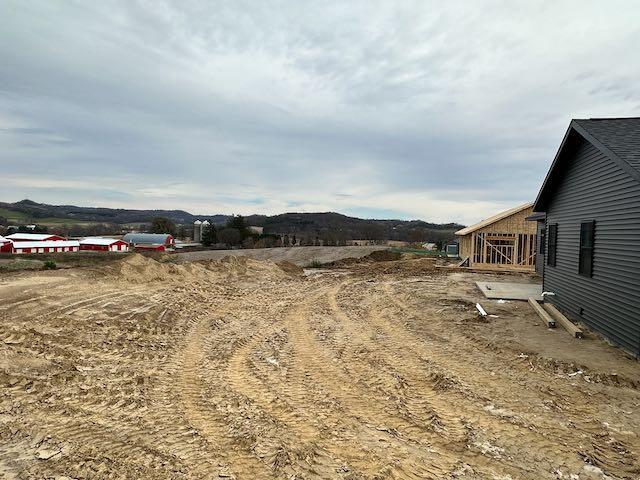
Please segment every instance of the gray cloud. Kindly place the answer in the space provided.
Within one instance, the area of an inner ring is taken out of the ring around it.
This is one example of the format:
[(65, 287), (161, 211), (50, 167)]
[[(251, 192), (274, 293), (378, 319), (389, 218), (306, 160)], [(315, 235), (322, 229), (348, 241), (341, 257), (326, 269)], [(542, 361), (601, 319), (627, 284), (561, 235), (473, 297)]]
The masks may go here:
[(571, 2), (533, 2), (510, 9), (502, 2), (464, 3), (421, 2), (263, 2), (197, 1), (25, 2), (9, 0), (0, 4), (0, 158), (5, 176), (4, 201), (30, 197), (42, 201), (114, 206), (181, 208), (202, 213), (277, 213), (287, 209), (336, 211), (374, 217), (392, 215), (438, 221), (471, 222), (498, 209), (533, 199), (571, 117), (636, 115), (640, 100), (634, 84), (640, 70), (635, 49), (640, 42), (640, 32), (633, 20), (640, 11), (635, 2), (618, 2), (617, 6)]

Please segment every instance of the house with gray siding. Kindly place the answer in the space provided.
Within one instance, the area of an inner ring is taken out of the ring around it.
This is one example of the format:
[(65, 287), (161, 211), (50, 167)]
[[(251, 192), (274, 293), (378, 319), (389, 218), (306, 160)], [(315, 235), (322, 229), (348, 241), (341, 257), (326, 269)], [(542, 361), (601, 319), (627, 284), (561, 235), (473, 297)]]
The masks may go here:
[(553, 292), (544, 300), (553, 304), (570, 319), (581, 322), (603, 334), (608, 339), (636, 356), (640, 356), (640, 118), (612, 118), (602, 119), (572, 120), (534, 204), (534, 211), (545, 213), (544, 223), (539, 225), (538, 231), (544, 233), (542, 270), (544, 291)]

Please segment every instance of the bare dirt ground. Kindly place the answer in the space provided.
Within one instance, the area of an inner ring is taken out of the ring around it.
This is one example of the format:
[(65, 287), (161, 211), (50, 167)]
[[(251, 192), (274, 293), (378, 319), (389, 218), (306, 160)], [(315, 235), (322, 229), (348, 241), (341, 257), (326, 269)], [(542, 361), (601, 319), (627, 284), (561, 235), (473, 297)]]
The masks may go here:
[(210, 250), (180, 253), (176, 255), (178, 261), (220, 260), (227, 256), (245, 256), (256, 260), (287, 261), (304, 267), (315, 260), (321, 263), (333, 262), (346, 258), (358, 258), (368, 255), (374, 251), (387, 250), (387, 246), (345, 246), (343, 247), (283, 247), (256, 249), (218, 250)]
[(297, 267), (239, 258), (171, 266), (135, 254), (116, 265), (92, 269), (16, 274), (0, 278), (0, 479), (210, 479), (415, 479), (419, 478), (508, 479), (636, 479), (640, 477), (640, 369), (637, 362), (590, 334), (583, 340), (572, 339), (565, 331), (546, 329), (524, 302), (481, 301), (493, 318), (478, 319), (472, 305), (483, 297), (473, 283), (479, 280), (527, 280), (524, 276), (436, 272), (430, 259), (360, 264), (303, 276)]

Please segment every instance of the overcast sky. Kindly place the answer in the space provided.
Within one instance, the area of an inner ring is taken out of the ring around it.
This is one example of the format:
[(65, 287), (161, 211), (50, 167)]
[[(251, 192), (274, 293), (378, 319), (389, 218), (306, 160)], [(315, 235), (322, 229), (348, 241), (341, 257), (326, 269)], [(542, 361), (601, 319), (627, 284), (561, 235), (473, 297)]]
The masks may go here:
[(428, 221), (469, 223), (514, 205), (533, 200), (571, 118), (640, 115), (640, 2), (592, 1), (334, 1), (53, 1), (2, 0), (0, 12), (0, 201), (15, 201), (26, 198), (45, 203), (132, 208), (178, 208), (201, 214), (333, 211), (369, 218), (420, 218)]

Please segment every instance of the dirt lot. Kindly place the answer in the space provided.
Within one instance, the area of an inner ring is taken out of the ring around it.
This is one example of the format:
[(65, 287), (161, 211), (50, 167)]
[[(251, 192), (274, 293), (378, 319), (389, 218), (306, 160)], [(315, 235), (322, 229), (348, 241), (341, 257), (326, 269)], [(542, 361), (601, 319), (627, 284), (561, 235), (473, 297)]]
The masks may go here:
[(640, 479), (640, 364), (590, 334), (583, 340), (575, 340), (562, 330), (547, 330), (524, 302), (482, 301), (492, 318), (479, 320), (472, 305), (481, 297), (473, 282), (480, 280), (527, 280), (524, 276), (441, 273), (429, 259), (361, 264), (303, 275), (298, 267), (239, 258), (171, 266), (135, 254), (117, 265), (49, 272), (26, 272), (0, 278), (0, 478), (237, 479), (412, 479), (416, 478), (513, 479)]
[(220, 260), (226, 256), (245, 256), (256, 260), (287, 261), (304, 267), (314, 261), (322, 263), (332, 262), (346, 258), (356, 258), (368, 255), (374, 251), (386, 250), (389, 247), (383, 246), (345, 246), (343, 247), (285, 247), (254, 249), (222, 250), (210, 250), (180, 253), (176, 255), (180, 262), (190, 261), (213, 260)]

